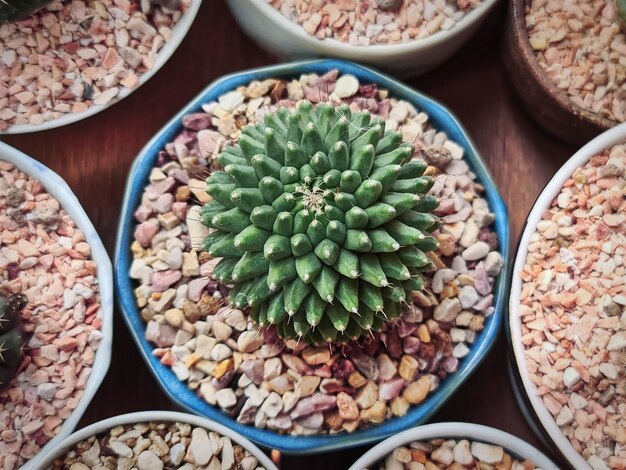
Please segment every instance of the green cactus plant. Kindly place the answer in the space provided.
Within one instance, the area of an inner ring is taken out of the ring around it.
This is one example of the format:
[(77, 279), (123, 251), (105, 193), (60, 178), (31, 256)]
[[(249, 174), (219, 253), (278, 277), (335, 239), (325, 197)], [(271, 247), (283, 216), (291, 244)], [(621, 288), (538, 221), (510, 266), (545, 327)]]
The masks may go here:
[(616, 0), (616, 4), (617, 18), (620, 25), (622, 29), (622, 31), (626, 31), (626, 0)]
[(0, 22), (15, 21), (25, 18), (40, 8), (51, 2), (51, 0), (0, 0)]
[(439, 205), (436, 198), (426, 194), (432, 185), (432, 179), (424, 174), (427, 163), (411, 159), (415, 148), (403, 141), (400, 132), (384, 131), (384, 120), (365, 111), (352, 113), (346, 104), (336, 107), (329, 103), (313, 104), (304, 100), (296, 110), (281, 109), (265, 115), (264, 124), (245, 127), (237, 144), (226, 148), (218, 157), (224, 171), (215, 172), (207, 179), (207, 191), (214, 199), (201, 209), (202, 222), (213, 230), (205, 240), (205, 248), (212, 257), (222, 257), (212, 274), (220, 282), (233, 285), (230, 302), (239, 307), (251, 306), (251, 317), (261, 325), (274, 325), (283, 338), (298, 338), (310, 343), (341, 342), (359, 338), (399, 316), (412, 291), (423, 288), (422, 271), (433, 268), (425, 253), (436, 248), (436, 239), (426, 234), (439, 226), (439, 220), (430, 213)]
[(0, 297), (0, 390), (9, 385), (16, 373), (22, 361), (24, 339), (20, 314), (26, 304), (26, 297), (20, 294), (14, 294), (8, 300), (4, 297)]

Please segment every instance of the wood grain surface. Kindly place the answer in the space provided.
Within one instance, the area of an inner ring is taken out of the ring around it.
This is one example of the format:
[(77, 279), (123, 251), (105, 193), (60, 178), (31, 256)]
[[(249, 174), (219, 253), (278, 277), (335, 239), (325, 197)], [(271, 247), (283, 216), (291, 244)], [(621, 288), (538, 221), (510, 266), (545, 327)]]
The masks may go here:
[[(0, 139), (32, 156), (59, 173), (76, 193), (112, 256), (126, 177), (133, 159), (145, 143), (181, 108), (209, 83), (224, 74), (272, 63), (274, 59), (262, 51), (242, 33), (222, 1), (205, 0), (191, 31), (169, 62), (148, 83), (121, 102), (93, 117), (65, 127), (35, 134), (15, 136), (0, 135)], [(500, 50), (504, 12), (502, 8), (491, 16), (484, 28), (453, 58), (427, 75), (407, 81), (411, 86), (433, 97), (450, 108), (464, 124), (491, 172), (509, 209), (512, 244), (514, 248), (529, 209), (542, 188), (575, 149), (558, 141), (539, 128), (517, 107), (502, 65)], [(542, 446), (526, 423), (515, 401), (507, 373), (505, 340), (502, 333), (498, 343), (476, 372), (434, 418), (433, 421), (464, 421), (484, 424), (505, 430), (551, 454), (551, 450)], [(103, 384), (82, 420), (82, 425), (126, 412), (156, 409), (174, 409), (146, 367), (128, 333), (120, 315), (116, 312), (114, 350), (111, 368)], [(301, 457), (282, 456), (282, 469), (347, 469), (367, 448), (357, 448), (322, 455)]]

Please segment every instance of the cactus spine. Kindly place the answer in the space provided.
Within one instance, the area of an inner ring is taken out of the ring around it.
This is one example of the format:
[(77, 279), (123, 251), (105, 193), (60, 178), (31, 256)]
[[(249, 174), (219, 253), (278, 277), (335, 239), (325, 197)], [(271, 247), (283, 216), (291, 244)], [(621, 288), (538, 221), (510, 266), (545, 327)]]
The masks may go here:
[(221, 282), (233, 285), (230, 302), (239, 307), (251, 307), (251, 317), (261, 325), (274, 325), (283, 338), (298, 338), (310, 343), (341, 342), (359, 338), (399, 316), (411, 292), (423, 287), (422, 271), (433, 268), (425, 253), (436, 248), (436, 239), (426, 234), (439, 226), (439, 220), (430, 213), (439, 202), (427, 193), (433, 181), (424, 174), (426, 163), (411, 159), (414, 148), (403, 141), (400, 132), (384, 132), (385, 121), (366, 112), (351, 112), (346, 104), (336, 108), (328, 102), (314, 106), (304, 100), (294, 111), (283, 109), (266, 115), (263, 124), (244, 128), (237, 145), (225, 149), (218, 158), (225, 171), (212, 173), (207, 182), (207, 190), (213, 199), (201, 210), (202, 222), (213, 230), (205, 240), (205, 248), (211, 256), (222, 258), (212, 274)]
[(20, 294), (14, 294), (8, 300), (0, 296), (0, 389), (4, 388), (9, 385), (16, 373), (22, 361), (22, 355), (24, 340), (20, 314), (26, 304), (26, 297)]
[(40, 8), (51, 2), (51, 0), (0, 0), (0, 22), (12, 21), (16, 21), (24, 18), (31, 14)]
[(626, 0), (616, 0), (616, 11), (618, 22), (620, 25), (622, 29), (622, 31), (626, 32)]

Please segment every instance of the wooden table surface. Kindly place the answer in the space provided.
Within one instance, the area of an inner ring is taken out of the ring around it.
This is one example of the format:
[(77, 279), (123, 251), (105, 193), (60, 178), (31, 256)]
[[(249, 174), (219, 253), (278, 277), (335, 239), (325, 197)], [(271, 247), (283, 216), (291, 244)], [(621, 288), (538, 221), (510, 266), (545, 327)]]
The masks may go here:
[[(91, 118), (62, 128), (29, 135), (0, 137), (4, 141), (44, 163), (62, 176), (77, 195), (100, 234), (110, 254), (114, 251), (116, 231), (127, 173), (136, 154), (161, 126), (210, 82), (225, 74), (275, 62), (242, 33), (222, 1), (206, 0), (190, 32), (169, 62), (144, 86), (120, 103)], [(452, 109), (464, 124), (491, 172), (509, 209), (512, 245), (514, 249), (529, 208), (544, 185), (575, 149), (557, 141), (533, 123), (515, 103), (500, 56), (504, 7), (490, 17), (486, 26), (453, 58), (427, 75), (408, 80), (411, 86), (433, 97)], [(503, 332), (497, 344), (479, 368), (431, 421), (465, 421), (493, 426), (514, 434), (550, 454), (550, 450), (541, 445), (525, 421), (515, 401), (507, 374), (505, 341)], [(121, 413), (155, 409), (174, 409), (141, 359), (120, 315), (116, 312), (114, 349), (111, 367), (103, 384), (82, 420), (83, 425)], [(308, 457), (282, 456), (282, 469), (347, 469), (367, 448), (357, 448)]]

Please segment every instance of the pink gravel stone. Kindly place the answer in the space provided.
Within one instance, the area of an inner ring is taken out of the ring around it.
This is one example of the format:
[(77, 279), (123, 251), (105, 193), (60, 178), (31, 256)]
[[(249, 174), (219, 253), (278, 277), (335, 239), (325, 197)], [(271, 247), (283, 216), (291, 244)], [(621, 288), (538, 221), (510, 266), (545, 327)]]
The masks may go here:
[(189, 282), (188, 286), (187, 297), (190, 300), (195, 302), (199, 301), (203, 291), (205, 287), (209, 284), (210, 280), (207, 278), (198, 278)]
[(146, 339), (160, 348), (170, 347), (174, 345), (177, 331), (168, 325), (160, 324), (155, 321), (150, 321), (146, 329)]
[(152, 279), (152, 287), (155, 292), (163, 292), (171, 286), (176, 283), (181, 279), (182, 275), (181, 271), (177, 270), (167, 270), (165, 271), (158, 271), (153, 274)]
[(183, 127), (193, 130), (198, 131), (209, 128), (212, 122), (211, 118), (208, 114), (204, 113), (193, 113), (195, 114), (190, 114), (183, 117)]
[(146, 195), (148, 199), (155, 200), (160, 196), (168, 192), (175, 186), (175, 181), (173, 177), (168, 177), (163, 180), (157, 183), (153, 184), (148, 187), (146, 191)]
[(145, 248), (149, 247), (151, 242), (153, 238), (159, 230), (159, 227), (155, 224), (151, 222), (144, 222), (138, 225), (134, 233), (135, 239)]
[(312, 414), (313, 413), (330, 409), (336, 407), (336, 396), (319, 393), (316, 393), (311, 396), (303, 399), (299, 401), (294, 409), (290, 414), (291, 419), (295, 419)]
[(405, 381), (401, 378), (388, 382), (384, 382), (379, 388), (379, 400), (390, 400), (400, 395), (400, 394), (404, 387)]

